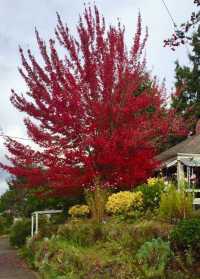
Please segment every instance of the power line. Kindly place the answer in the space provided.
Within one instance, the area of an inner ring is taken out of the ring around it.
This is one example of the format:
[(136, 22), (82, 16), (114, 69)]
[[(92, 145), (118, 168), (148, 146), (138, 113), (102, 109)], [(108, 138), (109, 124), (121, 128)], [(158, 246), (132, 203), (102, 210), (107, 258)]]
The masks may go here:
[(3, 138), (7, 137), (13, 139), (27, 140), (31, 141), (32, 139), (20, 137), (14, 136), (10, 136), (2, 133), (1, 135), (0, 133), (0, 137), (5, 137)]
[(0, 126), (0, 137), (7, 138), (5, 137), (9, 138), (14, 139), (26, 140), (30, 140), (29, 141), (33, 139), (21, 137), (15, 136), (10, 136), (5, 134), (3, 130), (2, 126)]
[(164, 0), (161, 0), (168, 14), (172, 21), (174, 28), (178, 27), (177, 26), (177, 25), (168, 7)]
[[(177, 29), (177, 25), (172, 15), (172, 14), (169, 9), (165, 1), (166, 0), (161, 0), (171, 20), (173, 24), (175, 31), (175, 32), (178, 36), (182, 35), (183, 32), (182, 31)], [(187, 45), (185, 43), (184, 45), (186, 49), (187, 54), (189, 55), (190, 52)]]

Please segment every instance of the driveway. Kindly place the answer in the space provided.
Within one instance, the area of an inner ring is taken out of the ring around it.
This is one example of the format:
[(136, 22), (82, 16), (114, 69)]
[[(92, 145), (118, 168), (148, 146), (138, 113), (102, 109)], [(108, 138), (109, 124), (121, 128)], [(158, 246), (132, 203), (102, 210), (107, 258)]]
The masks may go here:
[(9, 242), (7, 238), (0, 238), (0, 279), (38, 279), (33, 272), (29, 270), (25, 263), (17, 256), (17, 254), (16, 250), (10, 247)]

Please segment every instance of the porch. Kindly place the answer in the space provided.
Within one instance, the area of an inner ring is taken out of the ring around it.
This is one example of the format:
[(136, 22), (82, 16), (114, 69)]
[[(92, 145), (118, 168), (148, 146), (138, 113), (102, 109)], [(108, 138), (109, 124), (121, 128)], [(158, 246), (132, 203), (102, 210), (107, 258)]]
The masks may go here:
[(162, 170), (164, 177), (168, 180), (172, 180), (176, 181), (179, 187), (182, 183), (187, 182), (187, 190), (185, 191), (192, 192), (193, 194), (193, 198), (194, 196), (193, 203), (195, 205), (200, 205), (200, 154), (181, 153), (177, 153), (177, 156), (165, 162), (163, 166)]

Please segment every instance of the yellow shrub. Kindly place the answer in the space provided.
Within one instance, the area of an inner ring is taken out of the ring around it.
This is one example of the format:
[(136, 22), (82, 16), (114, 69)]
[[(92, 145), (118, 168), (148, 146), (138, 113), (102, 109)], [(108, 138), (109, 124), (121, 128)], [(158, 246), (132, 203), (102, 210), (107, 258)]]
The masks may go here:
[(71, 215), (73, 217), (84, 217), (88, 215), (89, 215), (90, 211), (89, 207), (86, 205), (77, 205), (79, 204), (75, 205), (71, 207), (70, 208), (68, 212), (70, 216)]
[(160, 184), (162, 184), (160, 185), (164, 184), (164, 182), (162, 178), (156, 177), (158, 178), (154, 177), (153, 178), (149, 178), (147, 181), (148, 186), (151, 186), (149, 187), (154, 186)]
[(131, 210), (135, 209), (139, 209), (142, 206), (143, 202), (143, 197), (142, 192), (138, 191), (139, 192), (122, 191), (111, 195), (108, 199), (108, 201), (106, 204), (106, 211), (109, 213), (114, 214), (127, 213)]

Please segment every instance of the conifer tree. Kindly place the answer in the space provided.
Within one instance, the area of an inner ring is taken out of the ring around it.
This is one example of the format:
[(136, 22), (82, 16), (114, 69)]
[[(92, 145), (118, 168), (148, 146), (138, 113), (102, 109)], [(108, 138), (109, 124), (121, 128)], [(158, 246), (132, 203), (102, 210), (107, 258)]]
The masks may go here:
[(191, 44), (192, 48), (192, 52), (189, 56), (190, 66), (182, 66), (176, 61), (176, 67), (175, 71), (176, 75), (176, 80), (175, 84), (177, 88), (176, 94), (172, 96), (172, 107), (176, 109), (177, 113), (181, 115), (184, 119), (189, 131), (194, 134), (197, 121), (200, 119), (200, 25), (198, 29), (193, 35)]

